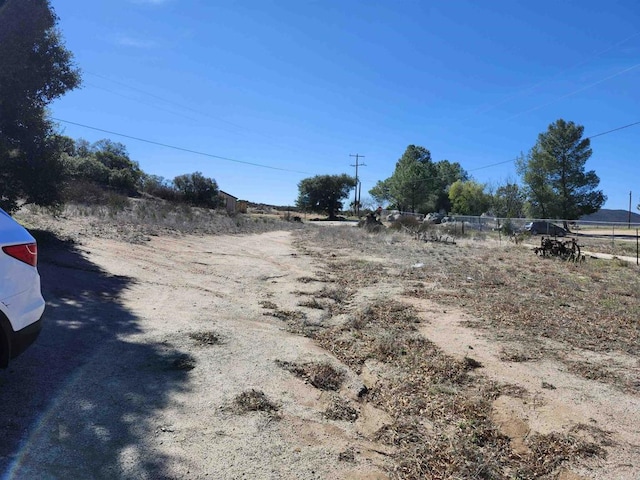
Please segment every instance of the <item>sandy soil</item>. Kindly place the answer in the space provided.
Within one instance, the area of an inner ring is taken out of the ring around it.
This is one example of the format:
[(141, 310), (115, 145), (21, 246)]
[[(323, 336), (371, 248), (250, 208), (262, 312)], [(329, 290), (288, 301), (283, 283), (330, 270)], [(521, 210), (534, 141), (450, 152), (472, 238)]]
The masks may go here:
[[(374, 432), (391, 419), (382, 412), (360, 402), (360, 417), (357, 422), (327, 420), (323, 415), (330, 396), (278, 366), (276, 361), (303, 362), (324, 359), (346, 372), (348, 380), (337, 395), (355, 402), (363, 380), (310, 340), (287, 332), (282, 321), (268, 314), (263, 302), (271, 302), (283, 309), (299, 309), (300, 291), (315, 288), (298, 280), (323, 267), (295, 249), (289, 232), (276, 232), (251, 236), (207, 237), (153, 237), (142, 245), (87, 237), (79, 248), (43, 254), (40, 267), (47, 304), (46, 327), (37, 343), (0, 376), (2, 407), (0, 465), (8, 478), (75, 478), (358, 479), (386, 479), (390, 450), (372, 440)], [(495, 403), (495, 421), (512, 440), (513, 449), (523, 448), (523, 438), (535, 431), (546, 433), (584, 422), (612, 432), (608, 459), (560, 474), (562, 478), (637, 479), (640, 471), (640, 402), (638, 396), (624, 395), (601, 384), (578, 379), (550, 362), (538, 363), (534, 372), (529, 364), (499, 361), (499, 352), (505, 345), (459, 323), (468, 318), (463, 312), (405, 298), (413, 303), (426, 320), (422, 333), (452, 355), (464, 356), (470, 349), (483, 366), (480, 373), (525, 387), (532, 395), (521, 400), (502, 396)], [(278, 406), (278, 412), (239, 412), (233, 405), (238, 394), (253, 389), (261, 391)], [(212, 333), (220, 340), (206, 345), (189, 335)], [(309, 317), (322, 315), (322, 311), (308, 309)]]

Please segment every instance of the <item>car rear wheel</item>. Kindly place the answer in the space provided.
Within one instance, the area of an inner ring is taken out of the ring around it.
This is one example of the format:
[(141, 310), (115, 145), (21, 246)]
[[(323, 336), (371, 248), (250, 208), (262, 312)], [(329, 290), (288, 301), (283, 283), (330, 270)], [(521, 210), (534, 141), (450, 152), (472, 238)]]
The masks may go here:
[(10, 343), (11, 335), (10, 333), (11, 329), (8, 320), (0, 311), (0, 368), (6, 368), (8, 364), (11, 357), (11, 341)]

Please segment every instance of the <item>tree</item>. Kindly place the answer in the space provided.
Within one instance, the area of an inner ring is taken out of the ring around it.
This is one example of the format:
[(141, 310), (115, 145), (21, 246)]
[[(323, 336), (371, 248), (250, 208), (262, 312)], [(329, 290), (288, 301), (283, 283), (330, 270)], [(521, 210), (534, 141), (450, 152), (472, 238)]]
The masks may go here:
[(466, 181), (462, 181), (458, 180), (451, 185), (449, 191), (449, 198), (451, 202), (453, 213), (464, 215), (472, 215), (476, 216), (481, 215), (487, 211), (491, 203), (491, 197), (485, 191), (485, 185), (470, 180)]
[(155, 175), (144, 174), (141, 179), (142, 191), (150, 195), (155, 196), (170, 201), (174, 201), (178, 198), (178, 193), (173, 183), (161, 176)]
[(137, 162), (131, 160), (124, 144), (106, 139), (102, 139), (94, 143), (92, 147), (93, 154), (98, 161), (110, 170), (108, 182), (109, 186), (117, 190), (128, 193), (134, 193), (141, 185), (141, 180), (143, 173)]
[(518, 218), (523, 216), (524, 212), (525, 198), (524, 193), (520, 187), (515, 183), (507, 180), (507, 183), (497, 188), (492, 200), (492, 208), (495, 215), (501, 218)]
[(0, 8), (0, 100), (0, 205), (9, 210), (16, 210), (19, 199), (43, 205), (50, 205), (60, 202), (65, 170), (61, 155), (66, 148), (65, 139), (55, 133), (54, 124), (45, 116), (48, 103), (80, 85), (80, 75), (78, 69), (74, 67), (71, 53), (64, 47), (57, 27), (57, 18), (48, 0), (5, 0)]
[(174, 178), (173, 183), (175, 188), (184, 201), (192, 205), (210, 208), (215, 208), (218, 204), (218, 198), (219, 190), (215, 179), (205, 177), (201, 172), (193, 172), (195, 173), (181, 175)]
[(407, 211), (425, 211), (432, 210), (435, 204), (437, 184), (437, 171), (432, 161), (430, 151), (422, 146), (409, 145), (402, 156), (397, 162), (393, 175), (389, 178), (379, 183), (369, 192), (378, 202), (387, 201), (400, 210)]
[(451, 210), (451, 203), (448, 194), (450, 186), (457, 181), (465, 181), (469, 180), (469, 175), (461, 166), (458, 162), (451, 162), (447, 160), (442, 160), (435, 163), (437, 175), (436, 192), (436, 202), (434, 210), (437, 211), (443, 210), (447, 212)]
[(593, 170), (585, 172), (585, 164), (592, 154), (589, 138), (582, 138), (585, 127), (560, 119), (550, 125), (546, 132), (539, 134), (537, 142), (526, 157), (522, 156), (516, 161), (518, 172), (522, 177), (528, 202), (529, 215), (533, 217), (572, 220), (599, 210), (607, 199), (601, 190), (596, 190), (600, 180)]
[(127, 194), (135, 194), (141, 186), (143, 173), (138, 163), (130, 159), (124, 144), (106, 139), (99, 140), (93, 144), (81, 139), (75, 142), (67, 137), (60, 137), (64, 139), (65, 159), (69, 175), (73, 180), (91, 182), (101, 188), (115, 190)]
[(378, 181), (374, 187), (368, 191), (369, 193), (374, 200), (379, 204), (381, 204), (392, 201), (390, 193), (390, 178), (382, 181)]
[(339, 175), (318, 175), (314, 177), (304, 179), (298, 183), (299, 195), (296, 204), (301, 209), (319, 213), (327, 213), (330, 219), (336, 218), (336, 213), (343, 208), (342, 200), (348, 198), (351, 189), (356, 186), (356, 182), (354, 178), (346, 174)]

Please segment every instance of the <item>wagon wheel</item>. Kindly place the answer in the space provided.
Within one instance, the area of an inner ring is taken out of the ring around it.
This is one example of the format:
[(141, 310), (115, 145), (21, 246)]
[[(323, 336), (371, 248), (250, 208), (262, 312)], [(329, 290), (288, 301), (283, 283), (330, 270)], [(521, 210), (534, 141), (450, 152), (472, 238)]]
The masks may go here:
[(567, 250), (569, 254), (566, 259), (575, 262), (579, 261), (581, 257), (581, 252), (580, 247), (575, 240), (575, 239), (570, 240), (572, 241), (567, 241), (566, 244), (571, 247)]
[(580, 246), (574, 239), (574, 250), (573, 255), (574, 261), (580, 261), (582, 257), (581, 254), (581, 250)]

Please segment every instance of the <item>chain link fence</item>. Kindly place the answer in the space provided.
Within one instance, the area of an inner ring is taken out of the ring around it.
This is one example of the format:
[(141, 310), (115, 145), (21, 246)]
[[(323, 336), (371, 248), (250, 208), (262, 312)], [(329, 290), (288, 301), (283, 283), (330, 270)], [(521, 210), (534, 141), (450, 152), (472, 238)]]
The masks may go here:
[[(498, 232), (499, 238), (518, 233), (531, 233), (535, 235), (560, 236), (575, 236), (580, 244), (588, 251), (616, 256), (633, 257), (639, 265), (640, 249), (640, 223), (628, 222), (616, 222), (531, 218), (505, 218), (489, 216), (444, 215), (432, 214), (425, 215), (409, 212), (402, 212), (395, 210), (384, 210), (381, 216), (383, 220), (393, 221), (403, 217), (412, 217), (421, 222), (450, 225), (454, 231), (464, 233), (465, 231)], [(537, 242), (532, 237), (531, 242)]]

